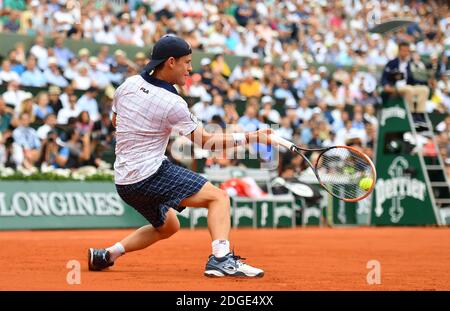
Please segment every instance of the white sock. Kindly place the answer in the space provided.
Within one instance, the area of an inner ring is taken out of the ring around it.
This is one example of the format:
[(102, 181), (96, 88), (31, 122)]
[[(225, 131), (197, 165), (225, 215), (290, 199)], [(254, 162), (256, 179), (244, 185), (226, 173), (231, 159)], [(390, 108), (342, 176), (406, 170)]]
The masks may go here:
[(110, 247), (106, 249), (110, 254), (110, 262), (114, 262), (116, 259), (124, 254), (125, 254), (125, 250), (123, 246), (120, 242), (117, 242), (117, 243)]
[(219, 258), (223, 257), (229, 253), (230, 251), (230, 244), (228, 240), (214, 240), (212, 243), (212, 253), (215, 257)]

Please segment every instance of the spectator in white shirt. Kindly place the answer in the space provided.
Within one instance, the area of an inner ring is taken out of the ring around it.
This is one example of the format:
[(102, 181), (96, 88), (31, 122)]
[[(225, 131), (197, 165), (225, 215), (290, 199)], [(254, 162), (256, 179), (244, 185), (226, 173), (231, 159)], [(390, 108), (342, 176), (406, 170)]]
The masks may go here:
[(117, 40), (117, 43), (122, 44), (132, 44), (133, 42), (133, 37), (132, 39), (133, 34), (131, 31), (130, 25), (129, 24), (130, 20), (130, 16), (128, 13), (124, 13), (119, 20), (119, 24), (114, 27), (113, 31)]
[(212, 99), (211, 97), (212, 96), (207, 93), (205, 93), (200, 99), (199, 103), (194, 104), (192, 108), (191, 109), (195, 116), (200, 120), (205, 123), (209, 122), (208, 121), (208, 117), (207, 110), (210, 104)]
[(206, 111), (208, 122), (215, 116), (219, 116), (223, 119), (225, 115), (224, 109), (223, 106), (223, 97), (219, 95), (215, 95), (213, 98), (213, 102), (212, 105), (208, 106), (206, 110), (208, 111)]
[(39, 138), (39, 139), (44, 140), (47, 138), (49, 132), (56, 129), (55, 128), (55, 127), (57, 123), (55, 114), (51, 113), (52, 114), (48, 114), (45, 119), (45, 123), (37, 129), (37, 134)]
[(15, 107), (19, 107), (23, 100), (32, 97), (31, 93), (26, 92), (20, 89), (19, 88), (20, 84), (16, 81), (14, 80), (10, 82), (9, 81), (7, 88), (7, 90), (2, 96), (6, 104), (7, 104), (15, 108)]
[(48, 59), (48, 68), (45, 70), (44, 75), (46, 77), (47, 83), (51, 85), (55, 85), (62, 88), (67, 86), (68, 84), (67, 80), (64, 77), (61, 73), (57, 65), (57, 61), (56, 58), (52, 57)]
[(309, 103), (307, 99), (306, 98), (302, 98), (299, 103), (299, 107), (296, 109), (297, 117), (304, 123), (309, 120), (311, 119), (313, 113), (313, 109), (309, 107)]
[(68, 64), (69, 65), (64, 68), (63, 76), (69, 81), (71, 81), (73, 80), (75, 76), (77, 71), (78, 59), (75, 57), (74, 57), (70, 59)]
[[(96, 87), (100, 89), (105, 89), (110, 83), (110, 81), (106, 73), (97, 69), (98, 60), (97, 57), (90, 57), (88, 61), (90, 67), (89, 70), (89, 75), (91, 78), (91, 85)], [(145, 64), (140, 67), (141, 68), (143, 68)]]
[(262, 109), (260, 110), (259, 114), (262, 119), (263, 123), (279, 123), (280, 121), (280, 113), (276, 110), (272, 108), (273, 102), (273, 100), (271, 96), (265, 95), (267, 96), (262, 97), (261, 101), (262, 105)]
[(103, 25), (102, 28), (95, 32), (94, 37), (94, 41), (98, 43), (104, 44), (108, 44), (112, 45), (117, 44), (117, 40), (116, 35), (109, 25)]
[(69, 96), (69, 106), (62, 109), (58, 112), (57, 119), (57, 124), (65, 125), (68, 124), (68, 120), (73, 117), (73, 118), (77, 118), (81, 112), (81, 111), (77, 106), (77, 96), (73, 94)]
[(92, 84), (91, 78), (89, 74), (87, 66), (83, 66), (78, 69), (78, 71), (75, 75), (72, 83), (73, 83), (74, 88), (80, 90), (86, 90), (90, 88)]
[(275, 130), (275, 133), (281, 137), (286, 139), (288, 140), (292, 140), (293, 138), (293, 131), (292, 127), (290, 123), (289, 117), (284, 117), (282, 118), (281, 119), (281, 126), (280, 128)]
[(189, 88), (188, 93), (189, 96), (194, 97), (200, 97), (200, 98), (206, 94), (207, 93), (206, 89), (202, 83), (201, 82), (201, 75), (197, 73), (196, 73), (192, 75), (192, 84)]
[(92, 87), (87, 90), (85, 94), (78, 99), (77, 104), (77, 108), (81, 111), (87, 111), (89, 114), (90, 119), (95, 122), (99, 119), (99, 117), (98, 104), (96, 99), (97, 93), (97, 89)]
[(17, 72), (11, 70), (11, 64), (9, 60), (5, 59), (2, 63), (2, 67), (0, 73), (0, 84), (5, 83), (7, 83), (13, 80), (20, 82), (20, 77)]
[(40, 35), (37, 35), (35, 39), (35, 44), (31, 47), (30, 52), (30, 54), (34, 55), (37, 59), (38, 65), (41, 70), (47, 69), (46, 68), (48, 53), (47, 48), (45, 48), (44, 42), (44, 36)]

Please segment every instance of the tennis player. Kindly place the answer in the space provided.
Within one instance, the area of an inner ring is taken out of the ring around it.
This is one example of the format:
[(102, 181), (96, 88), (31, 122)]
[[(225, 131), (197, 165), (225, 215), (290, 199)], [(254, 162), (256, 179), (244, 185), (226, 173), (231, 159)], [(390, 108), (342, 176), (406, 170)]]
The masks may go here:
[(116, 189), (123, 200), (146, 218), (150, 224), (142, 227), (109, 248), (103, 249), (90, 248), (88, 252), (89, 270), (99, 271), (112, 266), (117, 258), (127, 253), (147, 248), (158, 241), (170, 237), (181, 228), (175, 211), (181, 212), (185, 207), (204, 207), (208, 209), (208, 227), (212, 240), (212, 252), (207, 261), (204, 274), (210, 277), (263, 277), (264, 271), (244, 263), (242, 258), (230, 251), (229, 233), (230, 229), (230, 203), (227, 193), (211, 184), (201, 175), (173, 164), (164, 155), (171, 131), (175, 130), (204, 146), (214, 146), (218, 149), (247, 143), (252, 140), (267, 144), (271, 130), (267, 129), (252, 132), (228, 134), (210, 134), (203, 129), (188, 109), (187, 104), (175, 89), (174, 84), (184, 85), (192, 69), (192, 52), (188, 43), (181, 38), (170, 35), (166, 35), (157, 42), (152, 51), (151, 60), (140, 74), (130, 77), (116, 90), (113, 101), (113, 124), (116, 128), (116, 159), (114, 164)]

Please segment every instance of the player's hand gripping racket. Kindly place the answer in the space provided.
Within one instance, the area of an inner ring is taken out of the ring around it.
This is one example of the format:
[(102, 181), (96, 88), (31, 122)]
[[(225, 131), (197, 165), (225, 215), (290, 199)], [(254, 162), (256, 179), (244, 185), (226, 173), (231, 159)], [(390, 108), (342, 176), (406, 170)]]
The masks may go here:
[[(297, 146), (291, 142), (274, 134), (270, 135), (271, 142), (285, 147), (292, 151), (300, 154), (308, 164), (314, 173), (320, 184), (328, 193), (341, 200), (348, 202), (355, 202), (364, 199), (371, 193), (374, 188), (376, 179), (376, 171), (372, 162), (368, 156), (352, 147), (344, 146), (335, 146), (318, 149), (308, 149)], [(319, 152), (319, 156), (313, 165), (303, 152)]]

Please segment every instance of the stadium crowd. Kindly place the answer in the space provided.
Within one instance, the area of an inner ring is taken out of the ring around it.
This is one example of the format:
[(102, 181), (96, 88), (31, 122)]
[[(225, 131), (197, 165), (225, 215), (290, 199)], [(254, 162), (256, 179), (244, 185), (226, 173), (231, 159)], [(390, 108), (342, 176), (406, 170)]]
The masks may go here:
[[(114, 147), (113, 129), (109, 120), (112, 96), (115, 88), (127, 77), (138, 73), (148, 60), (145, 54), (128, 55), (122, 50), (114, 48), (114, 44), (129, 44), (143, 47), (152, 44), (164, 34), (173, 33), (185, 38), (193, 48), (215, 55), (201, 59), (201, 67), (180, 91), (183, 95), (199, 99), (191, 107), (193, 113), (205, 124), (232, 125), (243, 130), (252, 130), (272, 124), (279, 124), (277, 131), (283, 137), (305, 145), (320, 147), (335, 144), (359, 145), (371, 156), (377, 127), (376, 108), (381, 103), (379, 82), (382, 66), (397, 55), (399, 41), (410, 42), (414, 69), (428, 71), (427, 84), (431, 91), (426, 111), (450, 112), (450, 82), (447, 76), (450, 39), (450, 11), (445, 1), (299, 1), (129, 0), (118, 6), (108, 1), (38, 0), (3, 0), (0, 13), (0, 31), (36, 36), (29, 50), (20, 42), (1, 60), (0, 85), (6, 88), (0, 98), (0, 166), (27, 167), (47, 165), (57, 167), (74, 168), (86, 165), (100, 165), (102, 152)], [(391, 36), (368, 34), (367, 29), (380, 19), (400, 16), (416, 18), (417, 23)], [(438, 128), (441, 155), (450, 162), (450, 122), (447, 118)], [(98, 54), (94, 55), (86, 48), (73, 52), (63, 43), (67, 39), (90, 40), (103, 45)], [(282, 175), (289, 176), (300, 169), (301, 158), (285, 155)], [(224, 57), (227, 53), (243, 57), (238, 67), (230, 68)], [(237, 165), (237, 161), (210, 157), (206, 165)], [(45, 89), (34, 96), (22, 87), (37, 87)], [(44, 45), (47, 35), (54, 39), (50, 46)]]

